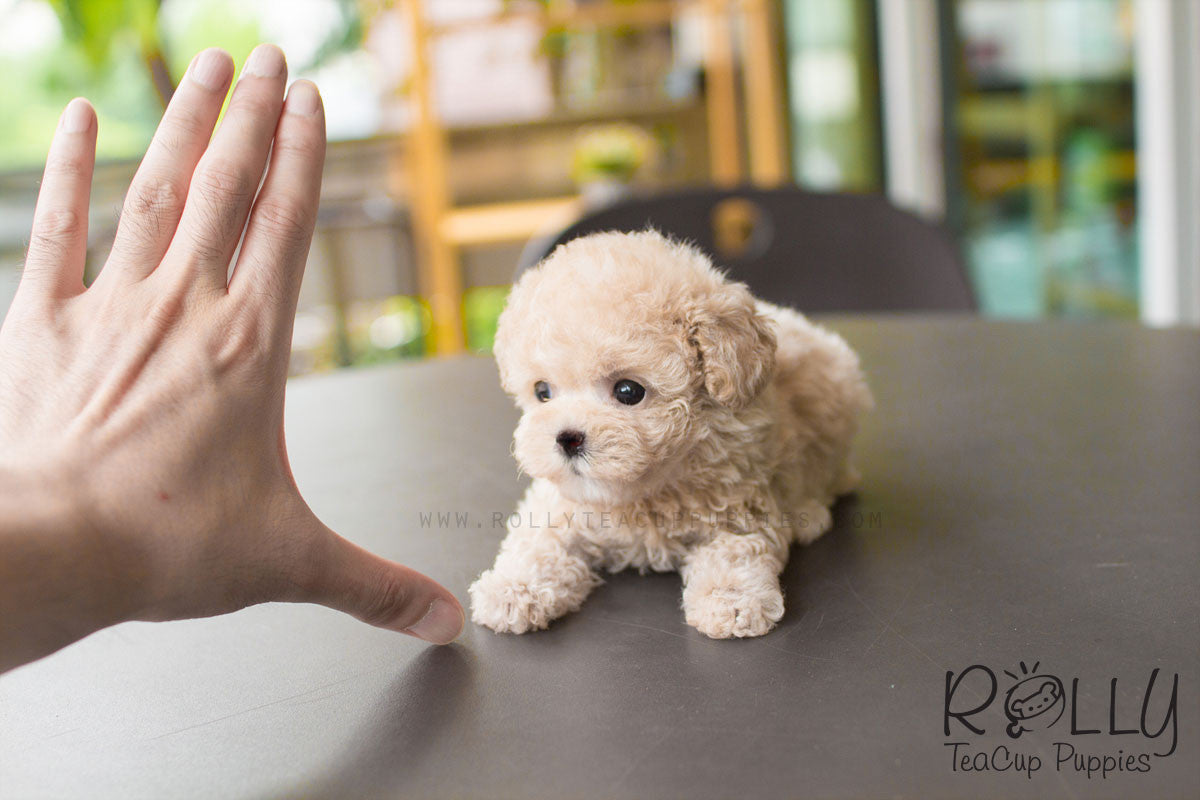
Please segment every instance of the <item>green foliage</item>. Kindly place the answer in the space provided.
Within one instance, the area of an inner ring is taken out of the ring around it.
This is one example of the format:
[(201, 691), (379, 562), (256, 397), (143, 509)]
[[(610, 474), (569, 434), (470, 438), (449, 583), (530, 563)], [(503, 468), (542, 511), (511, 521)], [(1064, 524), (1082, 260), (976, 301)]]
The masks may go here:
[(76, 43), (64, 42), (54, 47), (27, 56), (0, 58), (0, 72), (6, 77), (0, 86), (0, 153), (0, 169), (37, 169), (41, 164), (61, 110), (73, 96), (86, 96), (94, 103), (100, 115), (98, 154), (101, 160), (133, 156), (144, 149), (161, 113), (153, 86), (137, 51), (127, 48), (114, 50), (107, 64), (100, 68), (93, 67), (87, 54)]
[(575, 180), (581, 184), (598, 180), (613, 180), (627, 183), (654, 156), (656, 144), (652, 136), (640, 127), (626, 122), (583, 128), (578, 135), (573, 156), (572, 173)]
[[(159, 57), (169, 79), (178, 82), (194, 53), (207, 47), (219, 46), (233, 54), (238, 70), (251, 49), (263, 39), (263, 31), (251, 8), (234, 0), (216, 0), (178, 5), (167, 15), (171, 0), (43, 0), (57, 15), (63, 34), (63, 40), (32, 54), (0, 56), (0, 121), (0, 170), (36, 169), (41, 165), (60, 112), (71, 97), (86, 96), (96, 107), (99, 117), (98, 157), (102, 159), (135, 158), (144, 151), (161, 115), (160, 86), (156, 88), (148, 66)], [(293, 73), (312, 69), (334, 56), (360, 46), (365, 26), (357, 0), (334, 0), (341, 16), (308, 64), (291, 64)]]
[(78, 44), (94, 68), (109, 64), (115, 48), (133, 45), (142, 53), (159, 48), (158, 15), (161, 0), (47, 0), (58, 16), (67, 39)]
[(468, 350), (481, 353), (490, 353), (493, 346), (499, 316), (505, 306), (510, 286), (469, 287), (464, 294), (464, 315)]
[(337, 55), (355, 50), (362, 45), (366, 32), (366, 26), (359, 0), (336, 0), (340, 16), (339, 26), (329, 31), (327, 38), (307, 64), (293, 66), (300, 72), (315, 68)]
[(177, 79), (184, 75), (192, 57), (198, 52), (209, 47), (221, 47), (233, 56), (237, 73), (252, 49), (264, 39), (260, 24), (244, 10), (240, 11), (236, 0), (213, 0), (209, 2), (192, 4), (187, 7), (190, 13), (173, 15), (170, 25), (163, 23), (163, 38), (166, 44), (166, 57), (172, 74)]

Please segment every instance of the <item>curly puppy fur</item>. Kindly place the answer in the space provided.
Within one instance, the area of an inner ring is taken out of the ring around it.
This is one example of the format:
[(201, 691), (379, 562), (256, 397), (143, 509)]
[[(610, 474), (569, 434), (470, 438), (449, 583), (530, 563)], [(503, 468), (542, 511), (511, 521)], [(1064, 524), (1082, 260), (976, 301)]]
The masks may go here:
[[(570, 241), (518, 280), (500, 320), (494, 348), (502, 384), (523, 413), (514, 435), (514, 455), (533, 481), (510, 524), (495, 564), (470, 587), (473, 620), (496, 631), (518, 633), (545, 628), (552, 620), (577, 609), (600, 580), (598, 570), (679, 571), (684, 582), (682, 601), (686, 622), (714, 639), (766, 634), (784, 614), (779, 578), (792, 541), (810, 542), (830, 527), (829, 505), (858, 482), (847, 458), (858, 419), (872, 402), (855, 354), (840, 337), (817, 326), (797, 312), (756, 301), (744, 284), (728, 281), (698, 249), (651, 232), (597, 234)], [(614, 399), (613, 385), (626, 378), (645, 386), (645, 399), (627, 406)], [(565, 430), (585, 435), (580, 454), (569, 458), (555, 439)], [(549, 385), (550, 398), (541, 402), (534, 392), (539, 381)]]

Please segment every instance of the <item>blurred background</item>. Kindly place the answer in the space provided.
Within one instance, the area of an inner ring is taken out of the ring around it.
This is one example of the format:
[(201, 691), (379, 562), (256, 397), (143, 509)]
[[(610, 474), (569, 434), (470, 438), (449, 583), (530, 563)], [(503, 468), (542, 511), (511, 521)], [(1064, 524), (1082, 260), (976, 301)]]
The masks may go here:
[(959, 245), (982, 314), (1005, 318), (1092, 317), (1139, 319), (1152, 324), (1200, 324), (1200, 0), (427, 0), (0, 0), (0, 313), (6, 310), (18, 277), (45, 151), (63, 104), (76, 94), (91, 98), (101, 118), (88, 267), (93, 275), (107, 256), (123, 194), (175, 84), (198, 49), (221, 45), (240, 63), (260, 40), (282, 45), (294, 76), (316, 80), (325, 98), (330, 139), (319, 225), (306, 273), (294, 337), (292, 374), (441, 353), (490, 350), (496, 320), (524, 246), (623, 196), (679, 186), (795, 184), (812, 191), (884, 194), (895, 205), (944, 224)]

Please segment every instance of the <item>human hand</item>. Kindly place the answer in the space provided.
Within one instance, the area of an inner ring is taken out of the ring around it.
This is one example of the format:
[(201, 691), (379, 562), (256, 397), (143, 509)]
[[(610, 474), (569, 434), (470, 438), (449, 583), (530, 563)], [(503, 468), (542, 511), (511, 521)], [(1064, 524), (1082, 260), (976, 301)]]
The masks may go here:
[[(325, 528), (303, 501), (291, 474), (283, 437), (284, 386), (299, 286), (316, 218), (325, 144), (323, 107), (315, 85), (297, 80), (285, 97), (286, 66), (279, 48), (265, 44), (251, 54), (219, 130), (211, 135), (232, 77), (232, 60), (221, 50), (205, 50), (191, 64), (128, 191), (111, 256), (91, 287), (83, 287), (88, 207), (98, 122), (89, 103), (78, 98), (66, 108), (50, 149), (22, 280), (0, 337), (0, 670), (46, 654), (100, 627), (127, 619), (163, 620), (220, 614), (265, 601), (316, 602), (347, 612), (367, 622), (445, 644), (462, 630), (463, 610), (451, 593), (425, 576), (366, 552)], [(231, 278), (227, 270), (244, 229), (245, 235)]]

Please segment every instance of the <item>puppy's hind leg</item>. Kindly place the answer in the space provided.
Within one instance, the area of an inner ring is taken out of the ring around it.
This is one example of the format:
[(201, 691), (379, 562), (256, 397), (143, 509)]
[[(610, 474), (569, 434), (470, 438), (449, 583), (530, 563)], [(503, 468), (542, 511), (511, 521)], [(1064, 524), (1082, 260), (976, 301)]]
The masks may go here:
[(835, 480), (831, 490), (835, 497), (851, 493), (857, 489), (861, 482), (861, 475), (859, 471), (848, 463), (844, 463), (841, 467)]
[(763, 635), (772, 629), (784, 613), (784, 602), (779, 577), (786, 560), (787, 544), (779, 536), (761, 533), (741, 534), (724, 533), (689, 554), (681, 570), (684, 582), (682, 602), (687, 623), (712, 638), (747, 637)]
[(817, 500), (811, 499), (801, 503), (791, 525), (796, 541), (803, 545), (810, 544), (832, 527), (832, 515), (829, 507)]
[(795, 541), (803, 545), (810, 544), (826, 532), (832, 527), (832, 506), (840, 496), (853, 492), (859, 484), (861, 477), (857, 470), (845, 462), (839, 468), (831, 484), (828, 496), (822, 499), (805, 499), (798, 503), (797, 512), (791, 523)]

